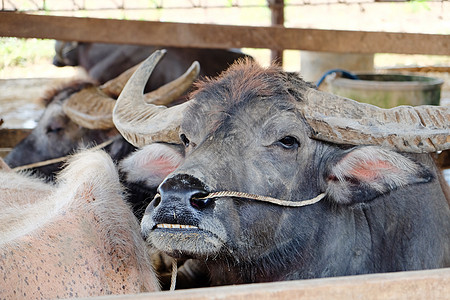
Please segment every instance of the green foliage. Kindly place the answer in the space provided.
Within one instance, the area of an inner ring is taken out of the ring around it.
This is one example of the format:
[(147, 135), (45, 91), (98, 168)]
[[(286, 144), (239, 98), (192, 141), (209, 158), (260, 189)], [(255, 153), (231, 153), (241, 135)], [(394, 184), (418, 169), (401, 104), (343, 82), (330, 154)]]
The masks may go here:
[(32, 64), (41, 60), (47, 60), (51, 62), (54, 52), (54, 40), (34, 39), (6, 38), (0, 38), (0, 70), (1, 70), (7, 67), (16, 66), (25, 66), (29, 64)]
[(411, 12), (416, 13), (420, 12), (422, 10), (430, 11), (431, 9), (428, 3), (431, 0), (412, 0), (408, 2), (409, 4), (409, 10), (410, 8)]

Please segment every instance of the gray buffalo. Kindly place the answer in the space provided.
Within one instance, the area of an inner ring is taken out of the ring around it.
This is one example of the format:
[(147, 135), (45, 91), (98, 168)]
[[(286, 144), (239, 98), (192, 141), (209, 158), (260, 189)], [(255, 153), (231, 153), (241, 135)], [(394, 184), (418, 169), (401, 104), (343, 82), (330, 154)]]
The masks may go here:
[(319, 91), (301, 79), (298, 74), (284, 72), (277, 66), (263, 68), (250, 61), (240, 61), (219, 77), (199, 83), (190, 101), (167, 109), (147, 104), (142, 98), (143, 88), (154, 66), (164, 53), (157, 52), (142, 64), (124, 88), (114, 108), (113, 119), (118, 129), (129, 142), (150, 152), (148, 144), (158, 143), (157, 152), (165, 145), (181, 144), (184, 148), (180, 159), (173, 160), (163, 155), (156, 155), (152, 158), (161, 167), (149, 171), (148, 176), (165, 171), (168, 175), (158, 189), (159, 193), (147, 208), (141, 223), (141, 231), (147, 243), (177, 259), (192, 258), (205, 264), (212, 285), (275, 281), (435, 268), (450, 266), (450, 208), (437, 178), (439, 174), (430, 153), (450, 148), (450, 108), (426, 106), (383, 109)]
[[(27, 137), (17, 144), (5, 158), (5, 162), (12, 168), (62, 157), (74, 152), (76, 149), (102, 143), (109, 140), (114, 142), (107, 149), (113, 159), (117, 160), (136, 149), (121, 138), (111, 121), (111, 108), (106, 107), (98, 104), (102, 98), (107, 97), (116, 98), (129, 77), (129, 73), (123, 77), (119, 77), (99, 87), (88, 81), (74, 81), (56, 90), (49, 92), (44, 98), (46, 108), (37, 125)], [(60, 169), (62, 161), (36, 167), (35, 172), (52, 180), (54, 175)], [(90, 124), (82, 123), (79, 120), (84, 111), (90, 111), (93, 115), (96, 111), (96, 116), (92, 118)]]
[[(57, 41), (55, 45), (55, 53), (53, 64), (59, 66), (80, 66), (85, 69), (91, 78), (102, 84), (116, 77), (126, 70), (141, 62), (157, 49), (162, 48), (155, 46), (147, 46), (99, 43), (91, 43), (65, 42)], [(147, 91), (153, 90), (164, 84), (173, 80), (182, 74), (190, 65), (194, 61), (198, 61), (202, 67), (199, 76), (215, 76), (219, 74), (223, 71), (236, 60), (245, 57), (251, 57), (241, 52), (233, 50), (221, 49), (184, 48), (167, 47), (167, 59), (163, 61), (155, 71), (153, 75), (152, 80), (147, 83)]]

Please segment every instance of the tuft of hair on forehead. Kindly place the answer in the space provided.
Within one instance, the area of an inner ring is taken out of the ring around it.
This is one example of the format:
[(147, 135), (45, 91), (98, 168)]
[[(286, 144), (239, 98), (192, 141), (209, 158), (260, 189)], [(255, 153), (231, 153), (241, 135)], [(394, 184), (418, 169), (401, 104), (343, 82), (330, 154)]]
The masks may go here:
[[(69, 96), (85, 88), (90, 87), (95, 85), (93, 81), (79, 80), (73, 80), (68, 82), (67, 82), (48, 89), (45, 91), (43, 96), (39, 100), (40, 103), (46, 107), (61, 93), (66, 92)], [(66, 97), (58, 100), (65, 100), (69, 98)]]
[(273, 64), (266, 68), (262, 67), (257, 63), (247, 58), (238, 60), (219, 76), (214, 78), (207, 78), (203, 81), (197, 82), (195, 91), (191, 94), (191, 98), (202, 98), (202, 101), (209, 99), (216, 99), (222, 103), (232, 105), (251, 99), (270, 97), (276, 96), (282, 94), (289, 94), (297, 98), (298, 94), (297, 89), (303, 90), (314, 86), (302, 80), (298, 74), (284, 72), (280, 66)]

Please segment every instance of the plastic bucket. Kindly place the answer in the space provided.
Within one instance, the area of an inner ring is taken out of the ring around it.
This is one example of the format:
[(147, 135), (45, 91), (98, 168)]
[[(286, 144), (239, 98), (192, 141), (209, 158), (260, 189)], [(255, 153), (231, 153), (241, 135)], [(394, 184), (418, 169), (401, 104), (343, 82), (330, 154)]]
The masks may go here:
[(441, 94), (441, 86), (444, 84), (442, 79), (424, 76), (397, 74), (371, 74), (357, 73), (359, 80), (355, 80), (338, 77), (326, 79), (331, 93), (359, 101), (368, 103), (385, 108), (389, 108), (401, 105), (409, 105), (413, 106), (422, 105), (439, 105)]

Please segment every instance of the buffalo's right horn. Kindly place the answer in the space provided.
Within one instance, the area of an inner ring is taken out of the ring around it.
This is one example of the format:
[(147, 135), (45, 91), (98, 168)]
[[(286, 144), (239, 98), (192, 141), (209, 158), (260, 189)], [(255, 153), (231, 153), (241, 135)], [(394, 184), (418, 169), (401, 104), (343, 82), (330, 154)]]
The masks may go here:
[(198, 62), (194, 62), (188, 70), (179, 78), (159, 88), (158, 90), (151, 92), (145, 97), (143, 93), (146, 84), (153, 70), (166, 51), (164, 50), (157, 50), (148, 58), (143, 62), (132, 76), (125, 86), (116, 103), (113, 113), (113, 121), (116, 127), (125, 139), (136, 147), (140, 147), (153, 142), (181, 143), (178, 135), (178, 131), (184, 111), (189, 103), (188, 102), (169, 108), (148, 103), (149, 102), (155, 102), (166, 103), (181, 96), (191, 85), (198, 75), (199, 71), (199, 66)]

